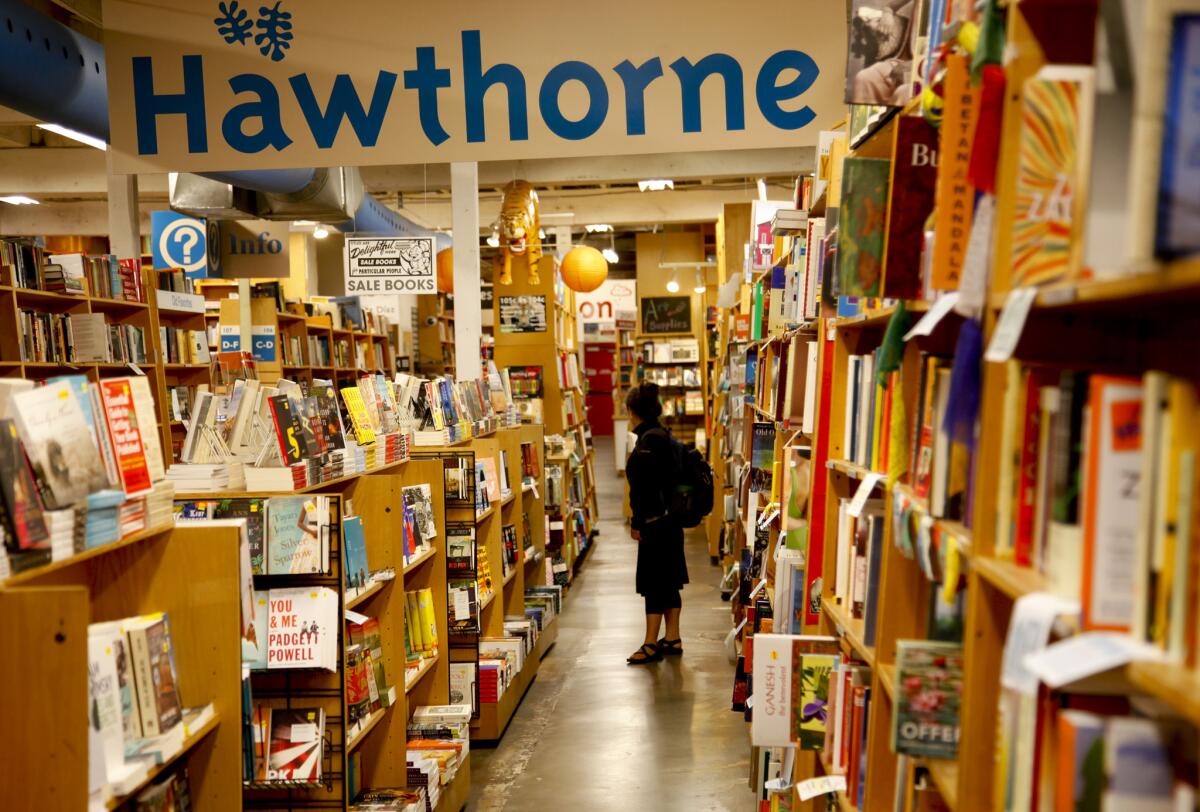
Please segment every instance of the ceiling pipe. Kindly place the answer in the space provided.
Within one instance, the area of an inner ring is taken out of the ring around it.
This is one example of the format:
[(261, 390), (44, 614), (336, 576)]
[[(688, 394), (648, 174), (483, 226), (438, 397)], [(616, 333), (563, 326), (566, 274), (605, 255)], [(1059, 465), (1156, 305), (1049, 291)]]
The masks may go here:
[[(0, 103), (44, 122), (56, 123), (110, 143), (105, 53), (102, 44), (15, 0), (0, 0)], [(256, 192), (271, 194), (292, 194), (305, 189), (317, 175), (314, 168), (203, 173), (205, 177)], [(337, 224), (340, 230), (411, 236), (436, 236), (442, 244), (447, 238), (405, 219), (369, 195), (365, 195), (352, 220)]]

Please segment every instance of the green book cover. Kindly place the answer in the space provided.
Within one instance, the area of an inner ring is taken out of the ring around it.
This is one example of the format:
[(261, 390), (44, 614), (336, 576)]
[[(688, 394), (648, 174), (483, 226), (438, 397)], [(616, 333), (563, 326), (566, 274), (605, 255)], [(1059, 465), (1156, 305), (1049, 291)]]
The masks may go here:
[(924, 640), (898, 640), (896, 644), (896, 704), (892, 722), (892, 748), (898, 754), (945, 759), (956, 759), (960, 730), (960, 700), (963, 689), (963, 648), (957, 644)]
[(848, 158), (844, 160), (842, 199), (838, 232), (838, 259), (841, 296), (879, 296), (881, 288), (890, 169), (890, 161), (884, 159), (862, 158)]
[(764, 292), (764, 284), (762, 278), (755, 283), (753, 291), (753, 300), (751, 334), (751, 340), (756, 341), (763, 338), (763, 330), (762, 311)]

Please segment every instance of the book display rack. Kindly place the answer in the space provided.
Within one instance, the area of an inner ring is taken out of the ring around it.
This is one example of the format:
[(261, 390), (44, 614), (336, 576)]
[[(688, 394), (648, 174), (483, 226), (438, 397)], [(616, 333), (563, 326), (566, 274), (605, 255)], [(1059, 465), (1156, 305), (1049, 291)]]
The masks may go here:
[[(718, 315), (723, 354), (713, 397), (721, 459), (709, 547), (728, 566), (739, 652), (732, 707), (749, 721), (757, 798), (771, 809), (974, 810), (1192, 805), (1197, 714), (1196, 556), (1196, 354), (1187, 324), (1200, 292), (1196, 262), (1160, 248), (1156, 260), (1119, 268), (1107, 257), (1086, 268), (1087, 181), (1091, 168), (1095, 4), (1080, 3), (1055, 21), (1081, 32), (1074, 49), (1047, 31), (1041, 3), (1019, 3), (985, 23), (1006, 40), (982, 70), (982, 90), (968, 79), (970, 56), (955, 42), (936, 56), (946, 104), (929, 123), (918, 100), (901, 107), (851, 111), (847, 122), (821, 136), (816, 175), (797, 182), (796, 216), (775, 217), (774, 264)], [(1049, 177), (1069, 186), (1072, 197), (1052, 212), (1038, 207), (1053, 190), (1034, 188)], [(1195, 19), (1163, 8), (1160, 36), (1164, 44)], [(726, 208), (717, 241), (740, 240), (744, 212)], [(742, 273), (742, 251), (718, 250), (720, 282)], [(965, 3), (947, 7), (945, 26), (979, 23)], [(794, 690), (780, 706), (761, 686), (780, 678)], [(813, 291), (820, 315), (806, 318), (804, 291)], [(1132, 216), (1142, 220), (1171, 215), (1151, 207)], [(1181, 53), (1150, 70), (1179, 69)], [(1156, 779), (1136, 789), (1129, 783), (1149, 770)], [(1167, 92), (1152, 75), (1147, 95)], [(914, 160), (938, 149), (936, 163)]]

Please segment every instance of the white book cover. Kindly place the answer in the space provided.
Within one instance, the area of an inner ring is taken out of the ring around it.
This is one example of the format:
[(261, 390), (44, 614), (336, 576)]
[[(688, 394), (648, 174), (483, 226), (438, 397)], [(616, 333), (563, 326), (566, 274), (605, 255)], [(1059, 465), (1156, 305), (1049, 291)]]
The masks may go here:
[(297, 587), (270, 590), (269, 599), (268, 628), (268, 670), (285, 669), (318, 668), (336, 672), (338, 665), (338, 618), (339, 599), (337, 593), (325, 587)]
[(88, 494), (107, 487), (107, 474), (81, 406), (68, 381), (60, 380), (38, 388), (16, 393), (11, 399), (10, 408), (47, 507), (51, 509), (68, 507), (83, 500)]
[(113, 634), (104, 628), (98, 628), (94, 631), (89, 629), (88, 644), (89, 725), (96, 732), (101, 745), (99, 753), (109, 783), (122, 780), (124, 771), (124, 740), (120, 688), (117, 666), (117, 656), (124, 651), (114, 645)]
[(806, 345), (807, 383), (805, 389), (801, 431), (811, 437), (815, 431), (816, 403), (817, 393), (820, 387), (817, 377), (818, 373), (818, 363), (819, 341), (809, 341)]
[(105, 317), (102, 313), (85, 313), (69, 315), (76, 362), (108, 362), (112, 361), (108, 327)]
[(851, 518), (848, 512), (849, 500), (843, 499), (839, 501), (838, 512), (836, 562), (835, 598), (844, 605), (849, 598), (850, 570), (850, 563), (853, 540), (851, 536)]
[(1091, 424), (1086, 443), (1087, 466), (1083, 523), (1085, 544), (1085, 559), (1083, 620), (1085, 629), (1129, 631), (1134, 611), (1136, 541), (1140, 498), (1145, 491), (1138, 484), (1142, 466), (1141, 405), (1143, 388), (1139, 380), (1094, 377), (1091, 382), (1090, 414)]
[(791, 731), (792, 636), (773, 634), (757, 634), (754, 638), (753, 667), (754, 679), (754, 699), (751, 734), (753, 746), (780, 746), (792, 744)]
[[(157, 427), (158, 423), (156, 409), (148, 378), (143, 375), (134, 375), (129, 378), (134, 401), (135, 413), (139, 425)], [(152, 481), (156, 482), (164, 478), (165, 471), (161, 444), (158, 431), (145, 431), (142, 437), (146, 459)]]

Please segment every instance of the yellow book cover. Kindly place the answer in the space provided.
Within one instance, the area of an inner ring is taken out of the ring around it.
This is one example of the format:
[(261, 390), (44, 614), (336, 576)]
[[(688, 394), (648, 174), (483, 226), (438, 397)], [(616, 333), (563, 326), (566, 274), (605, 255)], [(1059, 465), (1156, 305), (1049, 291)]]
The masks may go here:
[(1163, 522), (1167, 530), (1162, 573), (1162, 587), (1158, 593), (1160, 606), (1156, 608), (1156, 617), (1162, 619), (1155, 631), (1156, 642), (1164, 648), (1172, 660), (1182, 662), (1186, 653), (1186, 639), (1188, 592), (1194, 586), (1189, 584), (1188, 571), (1192, 567), (1189, 541), (1192, 534), (1191, 519), (1195, 477), (1194, 468), (1197, 454), (1200, 450), (1200, 428), (1197, 424), (1197, 399), (1195, 386), (1188, 380), (1172, 379), (1169, 384), (1169, 467), (1166, 484), (1166, 510)]
[(406, 592), (406, 599), (408, 616), (412, 637), (411, 643), (414, 649), (426, 653), (431, 652), (431, 641), (427, 640), (424, 631), (424, 626), (420, 619), (421, 617), (418, 594), (417, 592)]
[(382, 424), (377, 399), (378, 395), (372, 381), (369, 377), (360, 377), (358, 381), (357, 386), (371, 429), (374, 434), (382, 433)]
[(872, 416), (872, 444), (870, 449), (869, 470), (878, 471), (881, 464), (882, 432), (882, 421), (884, 409), (884, 403), (887, 392), (886, 387), (875, 381), (875, 395)]
[(418, 591), (417, 595), (422, 637), (428, 642), (430, 652), (437, 653), (439, 640), (436, 615), (434, 608), (432, 590), (428, 588), (424, 588)]
[(367, 410), (360, 391), (357, 387), (345, 387), (340, 390), (351, 419), (355, 434), (356, 441), (360, 445), (367, 445), (373, 443), (375, 439), (375, 434), (371, 424)]

